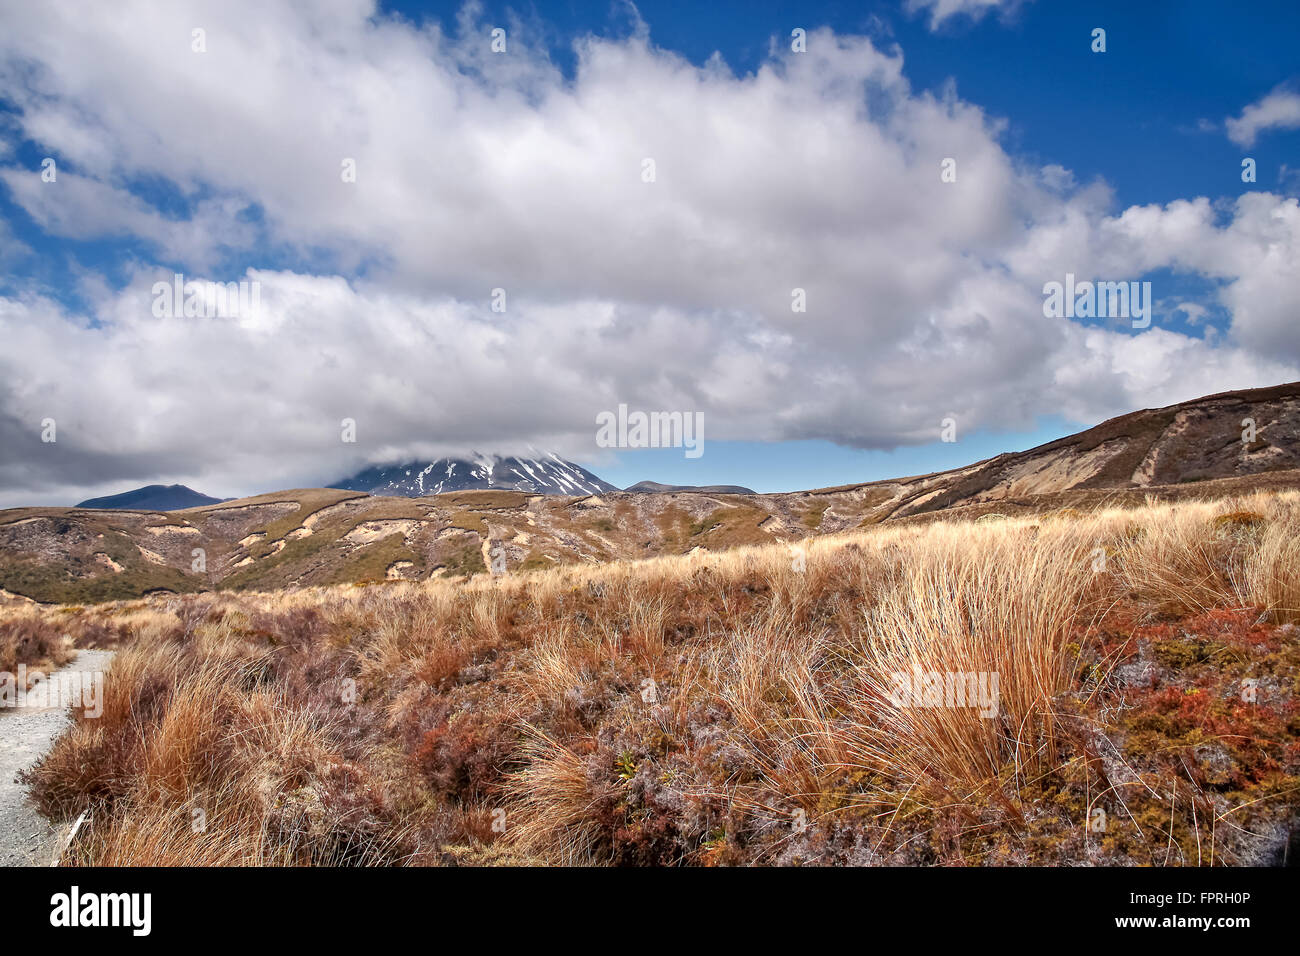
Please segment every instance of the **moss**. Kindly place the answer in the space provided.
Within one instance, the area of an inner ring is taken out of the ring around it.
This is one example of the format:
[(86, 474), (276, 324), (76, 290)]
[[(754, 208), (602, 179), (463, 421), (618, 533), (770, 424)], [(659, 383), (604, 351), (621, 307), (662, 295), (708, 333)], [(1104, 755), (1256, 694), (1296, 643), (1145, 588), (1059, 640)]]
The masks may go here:
[(1167, 668), (1179, 671), (1187, 670), (1201, 664), (1213, 661), (1220, 663), (1229, 662), (1240, 662), (1249, 657), (1244, 650), (1215, 641), (1198, 637), (1186, 637), (1167, 639), (1153, 642), (1150, 650), (1156, 659)]

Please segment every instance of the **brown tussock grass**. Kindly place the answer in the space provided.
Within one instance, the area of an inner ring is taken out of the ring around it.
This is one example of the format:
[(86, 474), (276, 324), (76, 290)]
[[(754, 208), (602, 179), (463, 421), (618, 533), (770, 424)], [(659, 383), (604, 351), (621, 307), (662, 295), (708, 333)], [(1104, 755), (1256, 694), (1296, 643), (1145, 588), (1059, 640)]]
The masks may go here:
[[(71, 849), (68, 862), (298, 865), (392, 863), (713, 863), (779, 861), (792, 852), (911, 862), (963, 861), (996, 813), (1006, 833), (1022, 833), (1038, 814), (1027, 795), (1047, 786), (1115, 792), (1083, 725), (1119, 710), (1088, 710), (1113, 684), (1112, 670), (1133, 651), (1125, 642), (1099, 649), (1098, 626), (1125, 608), (1125, 621), (1153, 621), (1228, 608), (1256, 608), (1279, 623), (1297, 620), (1300, 494), (1290, 492), (987, 521), (889, 525), (786, 544), (446, 581), (167, 598), (79, 610), (64, 617), (73, 636), (111, 623), (129, 635), (109, 670), (104, 717), (78, 721), (30, 777), (34, 796), (50, 816), (66, 819), (89, 807), (95, 821)], [(997, 674), (996, 715), (967, 706), (915, 707), (896, 701), (897, 674)], [(205, 812), (206, 828), (192, 827), (194, 809)]]

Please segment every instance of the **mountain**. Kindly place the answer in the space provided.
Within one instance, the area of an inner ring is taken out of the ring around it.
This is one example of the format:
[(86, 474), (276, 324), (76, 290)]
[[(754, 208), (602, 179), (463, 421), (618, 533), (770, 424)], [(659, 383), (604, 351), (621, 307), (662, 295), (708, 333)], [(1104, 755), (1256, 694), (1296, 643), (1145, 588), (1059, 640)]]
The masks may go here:
[[(170, 515), (144, 509), (137, 498), (113, 511), (39, 507), (0, 511), (0, 591), (45, 602), (86, 604), (162, 591), (277, 589), (353, 582), (422, 579), (633, 559), (803, 539), (877, 524), (1000, 515), (1044, 514), (1103, 506), (1139, 506), (1149, 498), (1175, 500), (1219, 498), (1259, 490), (1300, 489), (1300, 382), (1274, 388), (1224, 393), (1164, 408), (1137, 411), (1051, 443), (939, 473), (789, 493), (737, 494), (705, 489), (654, 493), (669, 486), (641, 482), (652, 491), (618, 491), (576, 466), (555, 458), (453, 460), (370, 470), (352, 480), (358, 490), (298, 489), (225, 502)], [(529, 478), (532, 492), (514, 490), (518, 471)], [(207, 565), (195, 572), (195, 549), (202, 549)], [(466, 482), (459, 490), (447, 491), (447, 482)], [(560, 486), (570, 494), (535, 492)]]
[(1088, 490), (1137, 489), (1240, 477), (1300, 468), (1300, 386), (1300, 382), (1273, 387), (1220, 393), (1157, 409), (1146, 409), (1119, 416), (1092, 428), (1022, 452), (1005, 454), (933, 477), (945, 479), (900, 503), (899, 514), (912, 514), (1032, 495)]
[(669, 485), (647, 480), (639, 482), (625, 489), (628, 493), (656, 493), (654, 494), (685, 492), (693, 492), (711, 494), (739, 494), (750, 495), (757, 494), (751, 489), (736, 485), (718, 485), (696, 486)]
[(550, 453), (539, 457), (505, 457), (476, 454), (469, 458), (442, 458), (429, 462), (413, 462), (397, 465), (371, 467), (329, 487), (386, 496), (415, 497), (464, 490), (499, 490), (554, 495), (584, 495), (618, 490), (582, 467)]
[(116, 495), (88, 499), (75, 506), (82, 509), (160, 511), (174, 511), (221, 503), (224, 499), (213, 498), (197, 492), (183, 485), (149, 485)]

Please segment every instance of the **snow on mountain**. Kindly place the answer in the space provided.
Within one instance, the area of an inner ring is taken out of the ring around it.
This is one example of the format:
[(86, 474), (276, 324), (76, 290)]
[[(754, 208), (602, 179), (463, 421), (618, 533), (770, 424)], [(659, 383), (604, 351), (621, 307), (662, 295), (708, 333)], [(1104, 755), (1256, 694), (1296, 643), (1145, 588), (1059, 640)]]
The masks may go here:
[(581, 466), (549, 453), (533, 457), (500, 456), (472, 453), (468, 457), (370, 467), (350, 477), (329, 485), (335, 488), (365, 492), (376, 495), (414, 497), (463, 490), (511, 490), (531, 493), (578, 496), (618, 490)]

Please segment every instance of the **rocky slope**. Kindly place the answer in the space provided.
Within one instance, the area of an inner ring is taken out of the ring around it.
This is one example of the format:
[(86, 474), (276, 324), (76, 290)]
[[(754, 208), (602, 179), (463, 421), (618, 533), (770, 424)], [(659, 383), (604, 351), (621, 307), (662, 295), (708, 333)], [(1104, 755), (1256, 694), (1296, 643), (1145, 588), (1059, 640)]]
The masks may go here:
[(1004, 454), (967, 468), (945, 473), (949, 479), (900, 505), (902, 513), (915, 513), (1031, 495), (1082, 489), (1143, 488), (1253, 475), (1300, 468), (1300, 382), (1275, 387), (1222, 393), (1163, 408), (1142, 410), (1112, 419), (1085, 431), (1018, 453)]
[[(398, 497), (340, 489), (291, 490), (176, 512), (39, 508), (0, 510), (0, 593), (43, 601), (84, 603), (133, 597), (152, 591), (191, 591), (214, 588), (258, 589), (536, 569), (567, 563), (639, 558), (826, 534), (886, 521), (928, 521), (948, 516), (1049, 511), (1166, 498), (1218, 497), (1263, 488), (1300, 488), (1300, 388), (1300, 384), (1217, 395), (1163, 409), (1139, 411), (1025, 452), (1006, 454), (961, 469), (893, 480), (782, 494), (734, 494), (706, 491), (618, 492), (567, 495), (501, 489), (501, 460), (492, 467), (492, 488)], [(404, 468), (384, 487), (408, 486)], [(1243, 443), (1242, 421), (1249, 417), (1256, 426)]]

